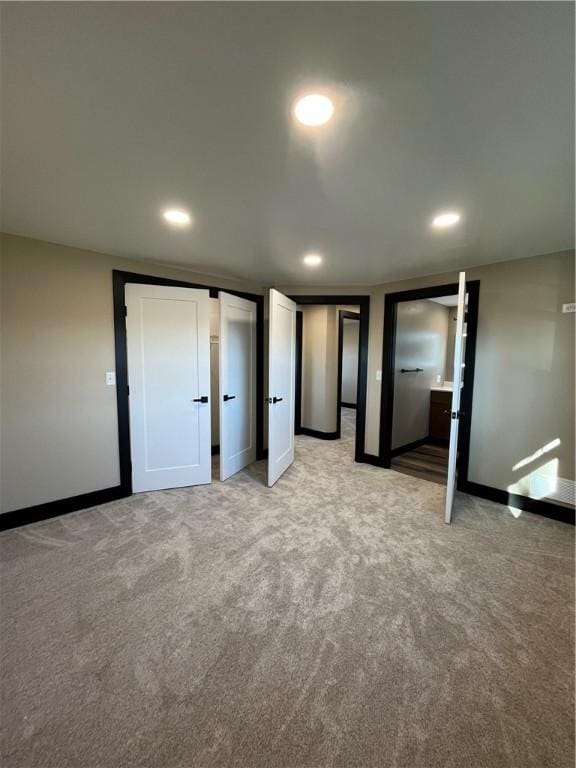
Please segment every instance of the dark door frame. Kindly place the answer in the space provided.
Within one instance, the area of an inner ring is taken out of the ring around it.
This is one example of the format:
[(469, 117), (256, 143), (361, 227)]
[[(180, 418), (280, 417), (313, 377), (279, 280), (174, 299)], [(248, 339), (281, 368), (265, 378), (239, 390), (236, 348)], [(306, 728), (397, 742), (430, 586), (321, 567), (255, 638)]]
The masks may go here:
[[(344, 310), (339, 310), (339, 327), (338, 350), (338, 429), (339, 435), (341, 430), (341, 407), (357, 408), (357, 403), (342, 403), (342, 375), (343, 353), (343, 342), (344, 320), (349, 319), (359, 322), (360, 320), (359, 314)], [(356, 399), (358, 399), (358, 393), (356, 393)]]
[(120, 486), (123, 496), (132, 495), (132, 475), (129, 408), (125, 291), (126, 283), (132, 283), (202, 289), (208, 291), (210, 298), (217, 298), (220, 291), (225, 292), (255, 302), (257, 306), (256, 369), (256, 390), (257, 408), (256, 415), (257, 459), (263, 458), (264, 431), (264, 296), (230, 289), (158, 277), (144, 274), (113, 270), (113, 296), (116, 378), (116, 387), (120, 476)]
[(303, 312), (300, 310), (296, 310), (296, 353), (295, 376), (295, 420), (294, 433), (297, 435), (302, 433), (302, 360), (303, 346)]
[[(383, 356), (380, 422), (380, 450), (379, 455), (381, 466), (390, 469), (392, 454), (392, 427), (394, 396), (394, 372), (397, 312), (397, 305), (402, 302), (435, 298), (458, 293), (458, 283), (443, 285), (386, 294), (384, 304)], [(467, 332), (465, 354), (464, 384), (461, 396), (461, 413), (458, 444), (458, 490), (464, 490), (468, 477), (470, 434), (477, 332), (480, 281), (466, 281), (468, 297), (466, 312)]]
[[(365, 460), (364, 443), (365, 443), (368, 360), (370, 295), (328, 295), (291, 295), (287, 297), (299, 305), (353, 305), (359, 307), (360, 328), (359, 333), (358, 380), (358, 388), (356, 418), (355, 462), (361, 462)], [(338, 431), (327, 435), (323, 433), (316, 433), (300, 426), (300, 433), (311, 436), (332, 439), (340, 438), (340, 417), (339, 394), (338, 395), (338, 412), (337, 417)]]

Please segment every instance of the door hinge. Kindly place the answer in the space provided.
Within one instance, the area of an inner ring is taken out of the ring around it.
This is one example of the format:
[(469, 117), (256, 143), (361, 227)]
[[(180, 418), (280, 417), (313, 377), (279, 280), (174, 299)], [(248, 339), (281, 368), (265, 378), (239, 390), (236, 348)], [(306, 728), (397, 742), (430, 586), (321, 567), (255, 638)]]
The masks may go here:
[(126, 388), (127, 392), (128, 397), (130, 394), (130, 389), (128, 384)]
[(127, 307), (125, 304), (124, 309), (124, 314), (126, 318), (128, 314), (128, 312)]

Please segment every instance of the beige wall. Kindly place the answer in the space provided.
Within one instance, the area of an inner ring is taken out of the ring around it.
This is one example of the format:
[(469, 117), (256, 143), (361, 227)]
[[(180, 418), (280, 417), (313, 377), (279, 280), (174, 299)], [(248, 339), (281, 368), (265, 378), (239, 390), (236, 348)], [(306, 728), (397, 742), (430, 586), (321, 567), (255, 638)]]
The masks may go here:
[[(429, 432), (430, 396), (431, 388), (444, 380), (444, 373), (448, 332), (448, 308), (434, 301), (425, 300), (398, 303), (396, 329), (394, 399), (392, 439), (392, 448), (398, 448), (427, 437)], [(402, 368), (407, 369), (421, 368), (421, 372), (401, 373)]]
[[(562, 252), (467, 269), (467, 279), (480, 280), (479, 321), (471, 437), (470, 480), (505, 490), (518, 482), (519, 471), (512, 468), (554, 439), (561, 440), (551, 459), (558, 459), (558, 477), (574, 481), (574, 314), (561, 314), (561, 304), (574, 301), (574, 252)], [(312, 287), (287, 289), (292, 295), (345, 293), (371, 296), (367, 401), (366, 452), (378, 455), (381, 382), (377, 380), (377, 371), (381, 370), (384, 297), (385, 293), (456, 282), (457, 271), (373, 287), (357, 286), (352, 288)]]
[(456, 331), (457, 307), (448, 307), (448, 335), (446, 353), (446, 360), (444, 377), (447, 382), (453, 382), (454, 370), (455, 333)]
[(336, 404), (337, 392), (337, 312), (334, 307), (316, 305), (299, 307), (303, 314), (302, 367), (302, 427), (324, 432), (334, 432), (337, 427), (337, 408)]
[(297, 308), (303, 312), (302, 375), (302, 427), (325, 432), (335, 432), (337, 428), (338, 400), (338, 353), (339, 311), (358, 312), (357, 306), (303, 305)]
[(4, 512), (118, 485), (119, 479), (115, 388), (105, 384), (105, 372), (115, 370), (112, 292), (112, 269), (118, 269), (262, 293), (261, 289), (247, 283), (209, 277), (178, 269), (114, 257), (25, 238), (3, 235), (1, 239), (1, 341), (2, 345), (1, 390), (0, 480), (1, 508)]
[(357, 398), (358, 363), (359, 343), (359, 321), (345, 318), (343, 324), (342, 361), (342, 384), (341, 401), (345, 403), (356, 404)]
[[(114, 368), (111, 272), (115, 268), (262, 293), (261, 289), (247, 283), (213, 278), (178, 269), (104, 255), (13, 236), (1, 236), (1, 332), (2, 354), (1, 384), (0, 487), (3, 512), (116, 485), (119, 481), (115, 389), (104, 384), (104, 372)], [(535, 494), (528, 477), (532, 469), (547, 465), (561, 478), (574, 481), (574, 314), (561, 314), (561, 305), (574, 300), (574, 254), (566, 252), (468, 269), (468, 279), (480, 279), (480, 308), (470, 454), (470, 479), (494, 487)], [(366, 452), (378, 454), (380, 384), (375, 375), (381, 369), (384, 294), (390, 292), (456, 281), (457, 273), (450, 273), (374, 287), (313, 287), (284, 289), (292, 295), (345, 293), (371, 296), (367, 405)], [(555, 446), (538, 457), (537, 452), (553, 442)]]

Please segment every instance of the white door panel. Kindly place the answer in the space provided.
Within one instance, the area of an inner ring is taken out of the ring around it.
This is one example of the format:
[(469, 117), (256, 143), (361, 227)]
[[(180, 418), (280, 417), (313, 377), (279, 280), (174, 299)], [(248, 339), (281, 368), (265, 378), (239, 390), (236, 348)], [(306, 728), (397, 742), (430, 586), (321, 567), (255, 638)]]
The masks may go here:
[(224, 480), (256, 460), (256, 345), (257, 303), (220, 292), (220, 340), (219, 344), (220, 370), (219, 380), (220, 384), (220, 479)]
[(272, 486), (293, 462), (294, 458), (295, 375), (296, 329), (296, 304), (278, 291), (271, 289), (269, 303), (269, 360), (268, 437), (268, 486)]
[(130, 422), (133, 488), (136, 492), (207, 483), (211, 482), (210, 402), (195, 402), (210, 393), (209, 342), (209, 292), (205, 290), (150, 285), (128, 284), (126, 288), (128, 375), (130, 391)]
[(464, 272), (460, 271), (454, 352), (454, 365), (453, 386), (451, 410), (451, 422), (448, 465), (445, 514), (445, 522), (450, 524), (452, 517), (456, 480), (460, 410), (461, 389), (463, 380), (464, 322), (465, 310), (466, 280)]

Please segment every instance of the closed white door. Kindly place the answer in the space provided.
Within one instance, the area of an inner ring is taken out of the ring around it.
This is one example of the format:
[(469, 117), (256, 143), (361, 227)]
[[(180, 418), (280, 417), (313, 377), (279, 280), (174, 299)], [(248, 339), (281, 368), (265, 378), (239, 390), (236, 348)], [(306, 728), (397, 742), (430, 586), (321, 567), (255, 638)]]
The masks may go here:
[(445, 514), (445, 522), (450, 523), (452, 518), (456, 480), (459, 428), (461, 391), (463, 380), (464, 327), (466, 284), (464, 271), (459, 273), (459, 286), (455, 337), (453, 387), (451, 410), (451, 420), (448, 467)]
[(127, 284), (125, 290), (127, 313), (127, 342), (133, 491), (137, 492), (211, 483), (210, 367), (209, 294), (207, 290), (134, 284)]
[(224, 480), (256, 460), (256, 349), (257, 307), (256, 303), (223, 292), (219, 292), (220, 318), (219, 348), (220, 416), (220, 480)]
[(268, 387), (269, 392), (268, 403), (268, 486), (272, 486), (294, 461), (295, 376), (296, 332), (296, 304), (278, 291), (271, 288), (269, 298), (269, 364)]

